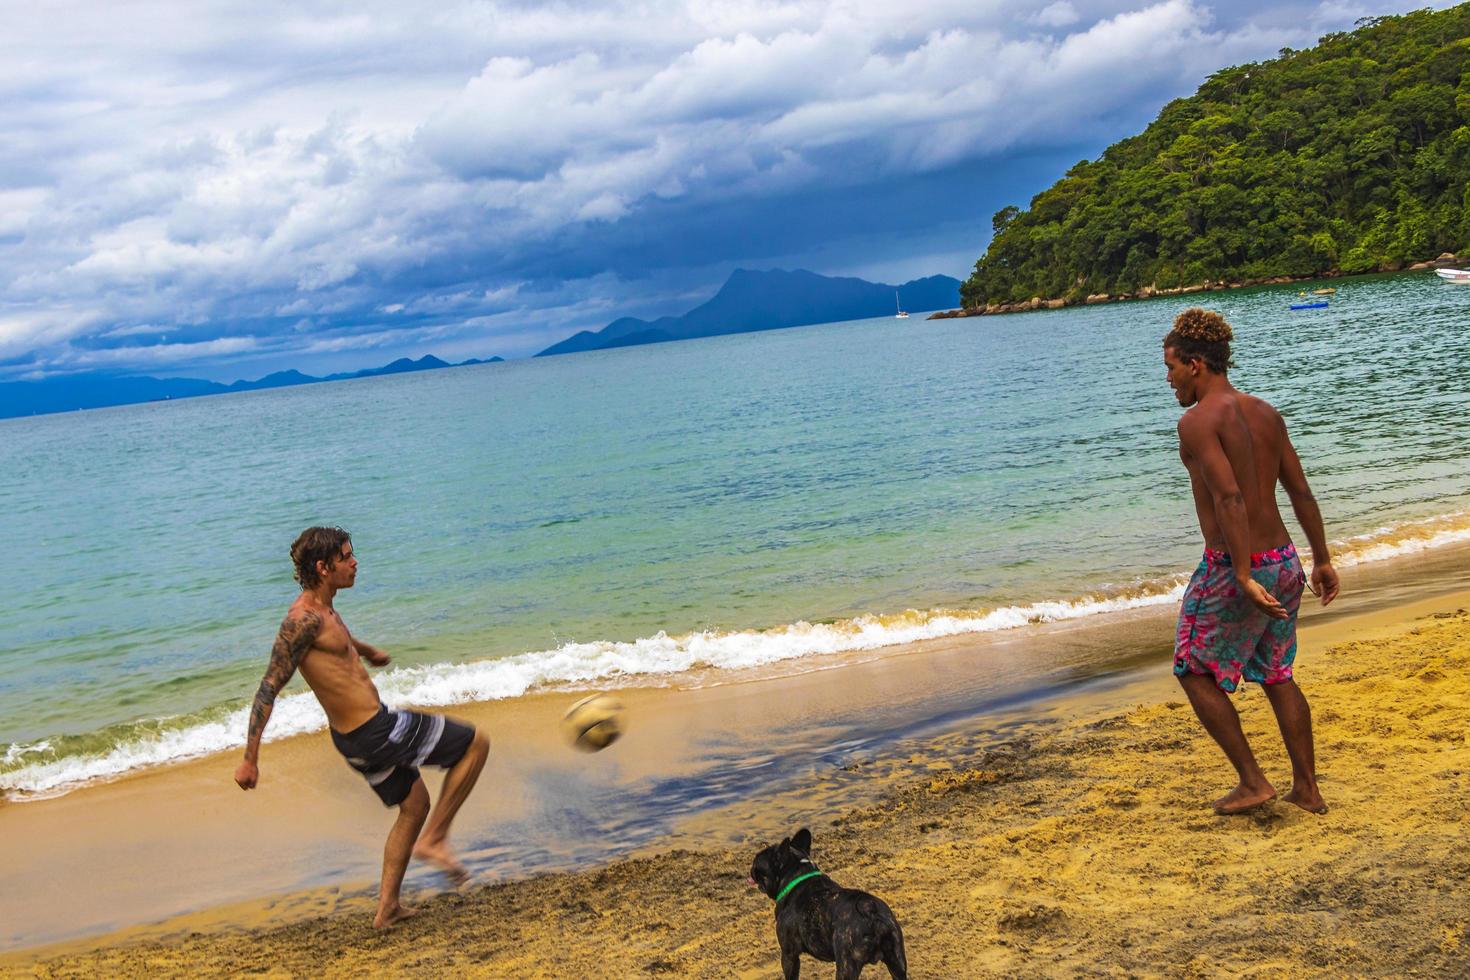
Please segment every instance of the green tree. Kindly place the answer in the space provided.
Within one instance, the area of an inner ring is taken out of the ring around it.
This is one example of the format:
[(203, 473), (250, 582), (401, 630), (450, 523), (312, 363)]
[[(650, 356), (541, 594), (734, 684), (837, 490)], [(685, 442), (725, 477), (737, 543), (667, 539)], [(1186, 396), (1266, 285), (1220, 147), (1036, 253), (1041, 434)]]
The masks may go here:
[(1148, 287), (1331, 271), (1364, 272), (1470, 247), (1470, 3), (1453, 8), (1362, 20), (1354, 31), (1328, 35), (1307, 51), (1284, 50), (1276, 60), (1218, 70), (1190, 98), (1171, 101), (1143, 132), (1112, 145), (1095, 161), (1081, 161), (1022, 209), (1006, 207), (994, 215), (992, 241), (961, 290), (966, 305), (1102, 292), (1129, 293)]

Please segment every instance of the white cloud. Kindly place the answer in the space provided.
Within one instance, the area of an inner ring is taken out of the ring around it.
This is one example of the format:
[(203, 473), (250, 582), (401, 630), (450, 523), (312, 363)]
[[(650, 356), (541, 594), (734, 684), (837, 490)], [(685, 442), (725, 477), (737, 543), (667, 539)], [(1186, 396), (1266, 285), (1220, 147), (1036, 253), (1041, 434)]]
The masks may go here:
[[(279, 345), (351, 345), (328, 328), (351, 320), (374, 345), (424, 333), (411, 317), (453, 317), (491, 333), (552, 295), (517, 288), (526, 277), (558, 279), (566, 240), (635, 225), (657, 209), (736, 202), (753, 209), (772, 196), (894, 180), (994, 154), (1117, 139), (1111, 120), (1187, 92), (1214, 68), (1301, 45), (1358, 12), (1354, 2), (1210, 5), (1189, 0), (936, 0), (895, 6), (852, 0), (631, 0), (573, 6), (459, 0), (425, 8), (374, 0), (195, 4), (142, 0), (136, 3), (9, 4), (0, 15), (0, 358), (74, 365), (230, 355)], [(87, 345), (102, 335), (143, 337), (154, 328), (185, 339), (159, 352)], [(610, 289), (594, 255), (577, 255), (564, 274)], [(256, 347), (239, 347), (238, 323), (252, 322)], [(577, 309), (599, 310), (589, 292)]]
[(1078, 22), (1080, 17), (1072, 3), (1067, 0), (1057, 0), (1057, 2), (1051, 3), (1035, 14), (1032, 18), (1033, 22), (1041, 26), (1055, 28), (1067, 27)]
[(47, 189), (35, 187), (22, 187), (13, 189), (0, 189), (0, 237), (23, 234), (30, 223), (42, 210), (48, 197)]
[(69, 350), (46, 362), (47, 368), (84, 369), (103, 369), (119, 366), (156, 366), (169, 367), (250, 353), (260, 349), (261, 343), (256, 337), (220, 337), (207, 341), (188, 343), (161, 343), (144, 346), (124, 346), (85, 350)]

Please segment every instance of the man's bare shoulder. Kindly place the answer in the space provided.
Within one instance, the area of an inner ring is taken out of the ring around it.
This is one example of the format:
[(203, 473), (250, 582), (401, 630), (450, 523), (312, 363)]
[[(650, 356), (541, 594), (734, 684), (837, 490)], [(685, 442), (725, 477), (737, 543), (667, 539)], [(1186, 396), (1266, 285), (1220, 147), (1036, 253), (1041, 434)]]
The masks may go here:
[(1280, 413), (1273, 405), (1262, 398), (1243, 392), (1239, 392), (1238, 396), (1242, 410), (1254, 418), (1266, 419), (1274, 422), (1281, 419)]
[(1182, 414), (1177, 425), (1177, 430), (1181, 438), (1204, 435), (1218, 430), (1224, 420), (1227, 407), (1222, 401), (1208, 398), (1197, 403)]
[(309, 651), (318, 646), (322, 630), (323, 621), (320, 613), (309, 604), (298, 601), (291, 606), (282, 622), (272, 648), (271, 657), (272, 669), (277, 675), (277, 688), (285, 683)]
[(304, 592), (288, 609), (281, 623), (281, 631), (296, 634), (309, 632), (314, 634), (322, 629), (325, 620), (321, 612)]

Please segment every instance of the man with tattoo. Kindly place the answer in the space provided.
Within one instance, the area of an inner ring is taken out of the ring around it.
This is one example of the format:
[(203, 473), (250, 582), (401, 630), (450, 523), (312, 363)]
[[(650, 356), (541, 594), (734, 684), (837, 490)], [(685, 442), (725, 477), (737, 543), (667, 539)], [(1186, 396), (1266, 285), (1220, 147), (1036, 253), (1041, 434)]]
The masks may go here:
[[(469, 725), (436, 715), (385, 708), (361, 661), (380, 667), (390, 663), (388, 653), (352, 635), (332, 605), (336, 592), (354, 585), (358, 563), (349, 534), (340, 528), (313, 527), (303, 531), (290, 548), (296, 578), (303, 590), (285, 616), (272, 650), (268, 666), (251, 708), (244, 758), (235, 772), (236, 783), (247, 791), (257, 786), (259, 745), (277, 694), (299, 669), (326, 713), (334, 745), (364, 777), (386, 806), (399, 808), (386, 844), (375, 928), (387, 928), (415, 913), (400, 904), (401, 885), (410, 855), (436, 865), (458, 883), (468, 876), (447, 845), (450, 825), (475, 783), (488, 755), (489, 739)], [(430, 812), (430, 798), (418, 770), (425, 763), (448, 769), (437, 806)]]

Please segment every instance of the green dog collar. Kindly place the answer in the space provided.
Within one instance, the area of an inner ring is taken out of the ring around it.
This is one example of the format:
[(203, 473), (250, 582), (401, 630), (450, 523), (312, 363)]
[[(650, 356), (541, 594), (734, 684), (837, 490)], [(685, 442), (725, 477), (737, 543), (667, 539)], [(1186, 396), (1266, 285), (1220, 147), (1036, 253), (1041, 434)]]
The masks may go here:
[(778, 903), (798, 885), (803, 882), (809, 879), (821, 876), (823, 873), (818, 870), (801, 875), (789, 882), (778, 894), (774, 901)]

